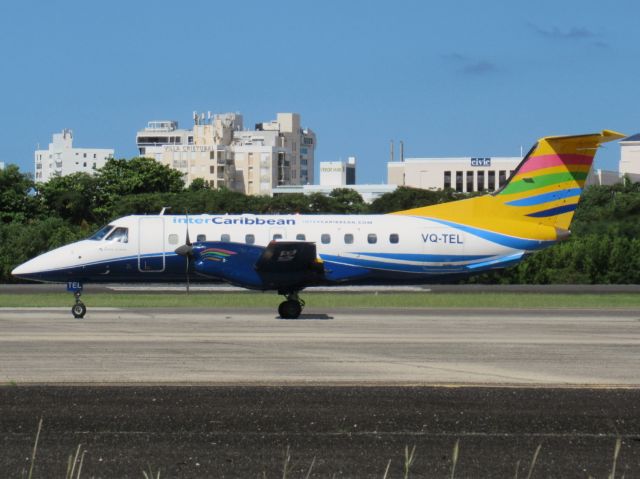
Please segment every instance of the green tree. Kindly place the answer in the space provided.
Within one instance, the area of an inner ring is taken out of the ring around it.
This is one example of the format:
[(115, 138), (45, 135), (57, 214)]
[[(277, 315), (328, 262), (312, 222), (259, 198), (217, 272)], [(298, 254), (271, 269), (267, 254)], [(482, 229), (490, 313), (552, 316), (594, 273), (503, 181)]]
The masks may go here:
[(334, 199), (334, 213), (345, 214), (359, 214), (367, 211), (367, 207), (361, 195), (355, 190), (348, 188), (336, 188), (330, 193), (330, 197)]
[(85, 173), (80, 172), (69, 175), (51, 178), (48, 182), (38, 186), (40, 196), (49, 211), (75, 224), (88, 223), (93, 223), (97, 220), (93, 212), (103, 200), (97, 187), (97, 179)]
[(42, 210), (39, 202), (35, 194), (33, 179), (28, 174), (20, 172), (19, 168), (15, 165), (9, 165), (0, 171), (0, 221), (4, 223), (17, 222), (23, 222), (33, 218), (41, 214)]
[(425, 190), (401, 186), (391, 193), (386, 193), (372, 202), (369, 209), (371, 213), (387, 213), (436, 204), (462, 199), (468, 196), (462, 193), (457, 193), (450, 189), (442, 190)]
[(202, 178), (195, 178), (190, 184), (187, 189), (190, 191), (199, 191), (209, 189), (209, 186), (206, 181)]

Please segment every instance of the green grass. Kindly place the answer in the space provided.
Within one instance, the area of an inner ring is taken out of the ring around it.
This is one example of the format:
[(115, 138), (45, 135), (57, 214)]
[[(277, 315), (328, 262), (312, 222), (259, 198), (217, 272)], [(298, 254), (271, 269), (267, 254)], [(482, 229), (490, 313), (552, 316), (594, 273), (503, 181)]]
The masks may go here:
[[(640, 308), (640, 294), (569, 294), (475, 293), (433, 293), (429, 292), (393, 293), (307, 293), (303, 291), (301, 295), (308, 307), (325, 309), (340, 308), (517, 308), (586, 308), (593, 309)], [(204, 308), (276, 308), (283, 298), (272, 292), (222, 293), (165, 293), (161, 294), (99, 293), (86, 292), (81, 298), (88, 307), (165, 307), (185, 308), (189, 307)], [(0, 295), (0, 307), (70, 307), (73, 302), (72, 294), (61, 291), (61, 293), (5, 295)]]

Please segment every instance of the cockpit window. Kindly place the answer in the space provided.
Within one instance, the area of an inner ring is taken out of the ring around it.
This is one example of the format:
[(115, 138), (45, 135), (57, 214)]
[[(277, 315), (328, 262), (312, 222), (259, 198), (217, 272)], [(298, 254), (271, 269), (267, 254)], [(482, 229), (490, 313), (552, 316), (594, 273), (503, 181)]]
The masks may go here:
[(114, 241), (122, 243), (128, 243), (128, 228), (118, 227), (106, 237), (106, 241)]
[(101, 241), (114, 227), (114, 225), (108, 225), (106, 226), (105, 226), (88, 238), (90, 240)]

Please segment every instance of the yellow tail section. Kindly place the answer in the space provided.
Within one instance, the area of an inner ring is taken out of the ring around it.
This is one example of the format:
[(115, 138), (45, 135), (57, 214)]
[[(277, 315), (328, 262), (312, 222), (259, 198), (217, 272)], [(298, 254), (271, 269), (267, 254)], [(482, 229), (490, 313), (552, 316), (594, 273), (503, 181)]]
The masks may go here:
[(575, 136), (547, 137), (540, 139), (520, 164), (508, 182), (497, 193), (454, 202), (402, 211), (393, 214), (419, 216), (464, 225), (514, 236), (549, 241), (563, 239), (568, 236), (568, 230), (596, 152), (600, 144), (622, 138), (622, 134), (605, 129), (600, 133)]

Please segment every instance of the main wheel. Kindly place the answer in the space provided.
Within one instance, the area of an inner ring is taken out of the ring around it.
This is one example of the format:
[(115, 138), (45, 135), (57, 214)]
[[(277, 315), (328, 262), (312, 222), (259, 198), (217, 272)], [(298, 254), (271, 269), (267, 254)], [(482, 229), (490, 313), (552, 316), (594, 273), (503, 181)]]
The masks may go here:
[(78, 303), (74, 304), (71, 310), (72, 314), (73, 314), (74, 318), (80, 319), (84, 317), (87, 309), (83, 302), (76, 302)]
[(292, 300), (288, 300), (283, 302), (279, 305), (278, 311), (281, 318), (286, 319), (295, 319), (299, 317), (301, 313), (302, 309), (301, 305), (298, 301)]

